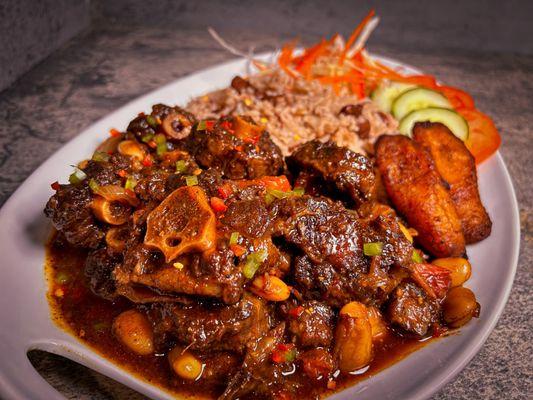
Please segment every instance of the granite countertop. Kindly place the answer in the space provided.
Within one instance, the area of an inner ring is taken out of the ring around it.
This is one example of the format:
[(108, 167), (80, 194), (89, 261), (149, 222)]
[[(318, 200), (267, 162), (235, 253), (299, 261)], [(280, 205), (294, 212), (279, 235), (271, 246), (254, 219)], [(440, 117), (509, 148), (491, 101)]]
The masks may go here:
[[(183, 30), (156, 28), (137, 30), (132, 27), (97, 28), (72, 40), (0, 94), (0, 186), (1, 205), (32, 171), (64, 143), (93, 122), (129, 101), (172, 80), (234, 57), (218, 47), (204, 30)], [(523, 399), (533, 395), (531, 334), (533, 317), (530, 292), (533, 285), (531, 266), (533, 262), (533, 227), (530, 218), (533, 205), (533, 187), (531, 183), (533, 137), (531, 111), (533, 107), (533, 56), (491, 53), (451, 51), (420, 52), (415, 49), (373, 47), (374, 52), (402, 60), (437, 76), (448, 84), (461, 87), (473, 94), (480, 109), (493, 117), (503, 137), (501, 151), (512, 176), (520, 207), (522, 233), (519, 266), (509, 301), (497, 326), (480, 352), (455, 380), (444, 387), (433, 399)], [(39, 371), (69, 398), (135, 399), (143, 397), (100, 375), (59, 357), (40, 353), (32, 353), (30, 358)], [(247, 32), (247, 35), (230, 35), (228, 39), (242, 48), (254, 45), (258, 51), (273, 49), (284, 39)]]

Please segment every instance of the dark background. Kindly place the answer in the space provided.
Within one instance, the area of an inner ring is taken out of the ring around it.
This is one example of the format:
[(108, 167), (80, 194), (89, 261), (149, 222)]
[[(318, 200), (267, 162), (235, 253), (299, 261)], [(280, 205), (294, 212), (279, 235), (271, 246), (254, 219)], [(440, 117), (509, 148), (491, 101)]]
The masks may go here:
[(533, 0), (427, 1), (420, 0), (342, 1), (297, 0), (293, 1), (230, 0), (226, 1), (144, 0), (1, 0), (0, 8), (0, 91), (75, 35), (110, 29), (124, 28), (130, 31), (161, 29), (190, 31), (201, 30), (210, 25), (225, 34), (247, 34), (248, 30), (278, 39), (280, 44), (284, 38), (298, 36), (307, 41), (337, 32), (348, 34), (372, 6), (382, 18), (382, 22), (370, 41), (371, 46), (389, 46), (435, 52), (451, 49), (476, 52), (493, 52), (533, 54)]
[[(533, 167), (532, 113), (533, 107), (533, 0), (497, 1), (325, 1), (248, 1), (58, 0), (0, 0), (0, 207), (34, 169), (67, 141), (93, 122), (129, 101), (182, 76), (235, 57), (218, 46), (207, 34), (206, 27), (213, 26), (228, 40), (244, 50), (254, 47), (259, 51), (275, 49), (288, 39), (298, 36), (304, 44), (338, 32), (347, 35), (372, 6), (380, 16), (381, 22), (368, 44), (372, 51), (416, 66), (449, 84), (463, 88), (473, 95), (479, 108), (492, 116), (502, 135), (502, 153), (514, 182), (519, 203), (522, 233), (520, 261), (511, 296), (499, 323), (480, 352), (459, 376), (434, 396), (433, 400), (466, 399), (527, 399), (533, 396), (532, 345), (533, 320), (531, 300), (533, 253), (533, 224), (530, 217), (533, 209), (533, 188), (531, 174)], [(142, 397), (100, 375), (59, 357), (33, 352), (29, 357), (45, 378), (69, 398), (114, 399), (138, 399)]]

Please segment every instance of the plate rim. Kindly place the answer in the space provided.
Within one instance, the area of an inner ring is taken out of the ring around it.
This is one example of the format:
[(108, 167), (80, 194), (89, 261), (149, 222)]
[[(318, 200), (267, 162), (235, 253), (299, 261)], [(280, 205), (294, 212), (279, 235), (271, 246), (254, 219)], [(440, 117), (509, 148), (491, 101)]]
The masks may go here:
[[(495, 328), (508, 302), (518, 265), (521, 232), (518, 203), (512, 179), (500, 151), (498, 151), (492, 158), (497, 164), (502, 173), (511, 203), (511, 216), (515, 222), (512, 226), (512, 233), (516, 239), (510, 255), (510, 263), (511, 269), (506, 276), (506, 280), (503, 286), (503, 294), (500, 298), (493, 313), (489, 317), (489, 322), (485, 328), (476, 333), (462, 355), (446, 365), (442, 370), (425, 380), (423, 385), (413, 391), (409, 398), (418, 400), (425, 399), (434, 394), (458, 375), (479, 351)], [(88, 135), (88, 132), (109, 118), (109, 116), (138, 103), (145, 101), (159, 92), (163, 92), (172, 86), (194, 76), (216, 69), (229, 67), (236, 69), (238, 65), (244, 61), (242, 58), (234, 58), (182, 76), (129, 101), (81, 129), (79, 133), (64, 143), (44, 161), (29, 175), (25, 179), (9, 197), (0, 210), (0, 225), (5, 218), (6, 211), (18, 197), (23, 194), (30, 179), (40, 174), (46, 168), (50, 160), (57, 158), (59, 154), (65, 151), (65, 147), (73, 145), (80, 137)], [(128, 382), (113, 376), (112, 378), (132, 388), (131, 381), (135, 381), (144, 386), (148, 386), (167, 393), (164, 389), (150, 384), (123, 367), (111, 362), (113, 367), (125, 374), (130, 378)], [(396, 59), (373, 54), (376, 58), (402, 68), (420, 73), (420, 70)], [(10, 383), (4, 379), (3, 374), (0, 368), (0, 382), (5, 383), (0, 386), (0, 393), (5, 399), (14, 398), (9, 390)], [(81, 341), (75, 336), (67, 332), (66, 334), (76, 339), (83, 351), (91, 353), (101, 357), (100, 353)], [(349, 390), (351, 386), (340, 392), (333, 393), (330, 398), (335, 398)], [(269, 57), (275, 52), (266, 52), (258, 55), (258, 57)], [(136, 390), (146, 393), (138, 386), (134, 384)], [(69, 356), (76, 361), (86, 365), (83, 361)], [(61, 329), (54, 324), (59, 331)], [(213, 90), (216, 85), (212, 85)], [(152, 395), (157, 393), (152, 391)]]

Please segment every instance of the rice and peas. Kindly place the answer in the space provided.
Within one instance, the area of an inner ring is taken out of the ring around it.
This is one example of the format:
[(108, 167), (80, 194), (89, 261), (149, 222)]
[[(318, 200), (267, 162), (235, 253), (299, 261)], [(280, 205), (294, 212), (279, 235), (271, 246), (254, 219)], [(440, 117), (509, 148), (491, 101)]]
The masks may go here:
[[(397, 121), (390, 115), (382, 112), (370, 101), (360, 100), (346, 88), (341, 88), (337, 92), (329, 85), (325, 85), (315, 80), (308, 80), (301, 78), (293, 78), (279, 68), (273, 68), (247, 77), (250, 86), (238, 90), (230, 87), (195, 98), (188, 103), (187, 109), (200, 119), (217, 118), (223, 115), (245, 115), (251, 117), (255, 122), (265, 126), (274, 141), (286, 156), (298, 145), (313, 139), (324, 141), (331, 140), (356, 152), (364, 154), (372, 152), (372, 145), (379, 135), (397, 132)], [(360, 104), (360, 112), (357, 116), (340, 113), (344, 106)]]

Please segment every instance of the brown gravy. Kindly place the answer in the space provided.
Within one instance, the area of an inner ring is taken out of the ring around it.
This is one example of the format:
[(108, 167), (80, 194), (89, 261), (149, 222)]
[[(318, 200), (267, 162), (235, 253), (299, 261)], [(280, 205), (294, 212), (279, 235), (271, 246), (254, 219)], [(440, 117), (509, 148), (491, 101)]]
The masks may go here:
[[(132, 303), (123, 298), (113, 302), (104, 300), (94, 295), (87, 286), (83, 269), (87, 252), (57, 243), (54, 236), (47, 246), (46, 271), (49, 282), (48, 298), (54, 322), (102, 355), (141, 379), (179, 397), (212, 399), (221, 394), (223, 388), (205, 384), (201, 379), (197, 382), (181, 381), (172, 373), (165, 355), (139, 356), (127, 350), (116, 340), (111, 331), (112, 320), (122, 312), (133, 307)], [(336, 387), (325, 391), (323, 383), (319, 386), (310, 385), (310, 381), (306, 380), (305, 393), (299, 393), (299, 398), (317, 398), (326, 396), (372, 376), (391, 365), (399, 361), (414, 351), (420, 348), (433, 339), (422, 341), (390, 334), (375, 346), (375, 357), (369, 368), (359, 375), (340, 377), (336, 381)]]

